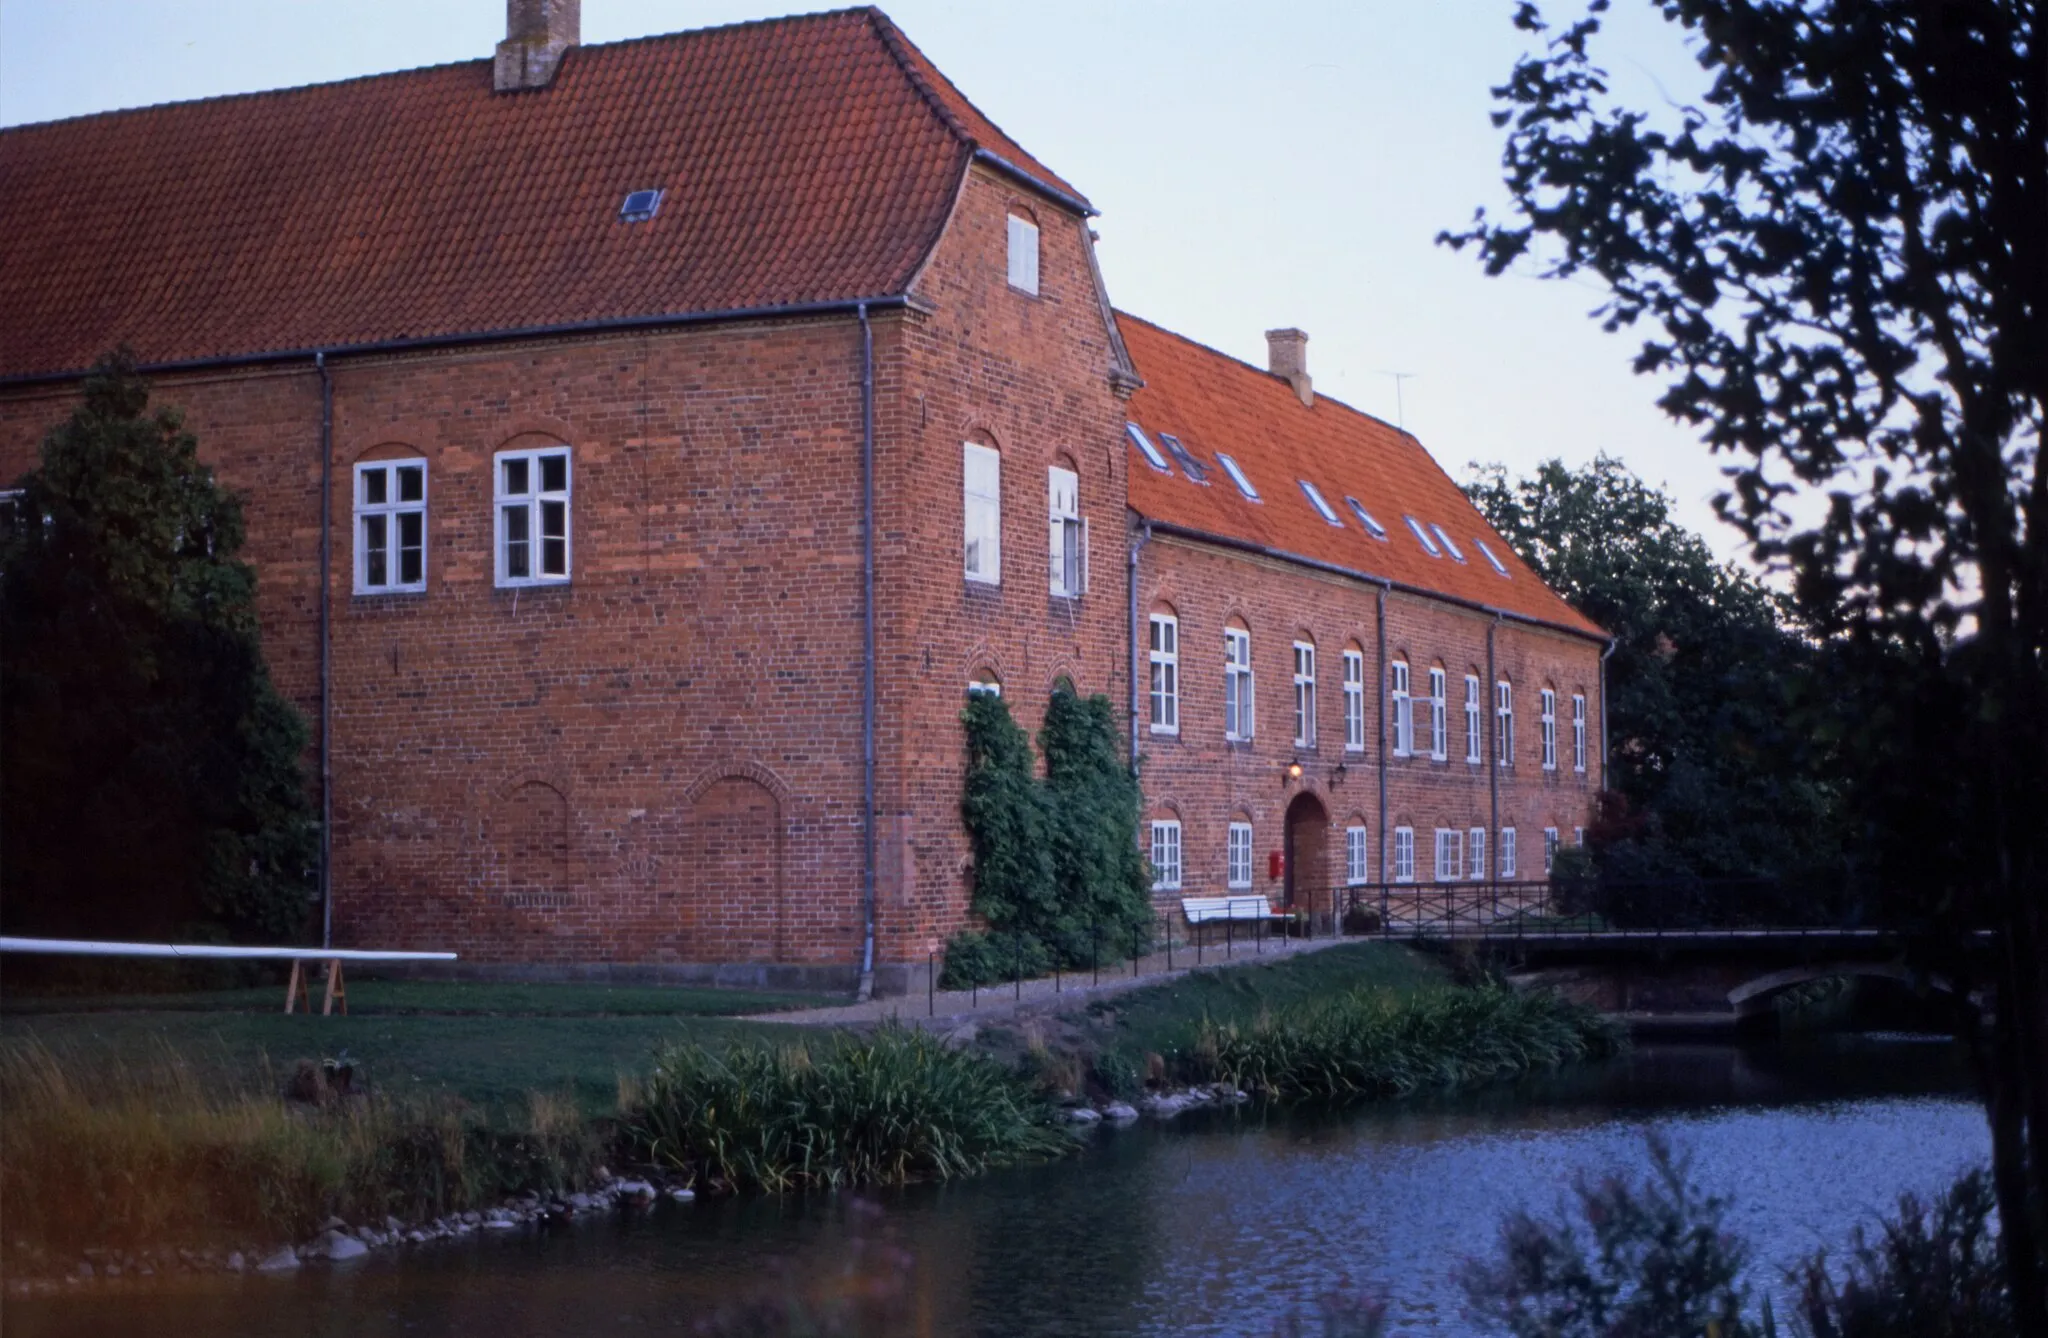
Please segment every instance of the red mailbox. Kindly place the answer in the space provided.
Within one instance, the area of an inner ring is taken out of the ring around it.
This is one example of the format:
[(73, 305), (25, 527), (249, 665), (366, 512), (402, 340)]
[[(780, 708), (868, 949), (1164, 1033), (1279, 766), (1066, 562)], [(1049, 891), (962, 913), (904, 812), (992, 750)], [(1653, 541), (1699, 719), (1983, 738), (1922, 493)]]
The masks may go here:
[(1285, 854), (1280, 851), (1269, 852), (1269, 879), (1276, 881), (1282, 880), (1285, 873)]

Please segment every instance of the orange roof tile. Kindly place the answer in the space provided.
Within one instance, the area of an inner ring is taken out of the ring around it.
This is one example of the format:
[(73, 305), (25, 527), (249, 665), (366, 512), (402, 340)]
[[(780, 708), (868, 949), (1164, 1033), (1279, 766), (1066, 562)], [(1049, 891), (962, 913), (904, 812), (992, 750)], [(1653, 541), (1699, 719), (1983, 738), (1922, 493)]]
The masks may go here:
[[(876, 9), (863, 8), (572, 49), (546, 90), (496, 94), (488, 59), (308, 87), (174, 104), (6, 129), (0, 143), (0, 378), (76, 370), (123, 341), (149, 364), (599, 321), (843, 301), (903, 294), (943, 228), (968, 157), (981, 152), (1086, 206), (1086, 201), (986, 120)], [(645, 187), (668, 192), (654, 220), (628, 224), (617, 218), (626, 193)]]
[[(1176, 461), (1168, 474), (1151, 467), (1131, 443), (1129, 503), (1146, 520), (1336, 567), (1598, 638), (1606, 633), (1550, 590), (1495, 531), (1413, 436), (1322, 395), (1305, 407), (1288, 381), (1120, 311), (1119, 326), (1144, 385), (1130, 400), (1129, 415), (1157, 445), (1161, 434), (1173, 434), (1207, 470), (1207, 485), (1192, 483)], [(1466, 560), (1430, 556), (1405, 522), (1410, 515), (1423, 526), (1442, 525)], [(1254, 503), (1243, 496), (1215, 459), (1218, 451), (1232, 456), (1262, 499)], [(1323, 520), (1299, 485), (1304, 480), (1313, 483), (1339, 516), (1341, 526)], [(1357, 498), (1387, 532), (1385, 541), (1370, 536), (1345, 499)], [(1505, 578), (1494, 570), (1474, 540), (1483, 540), (1509, 571)]]

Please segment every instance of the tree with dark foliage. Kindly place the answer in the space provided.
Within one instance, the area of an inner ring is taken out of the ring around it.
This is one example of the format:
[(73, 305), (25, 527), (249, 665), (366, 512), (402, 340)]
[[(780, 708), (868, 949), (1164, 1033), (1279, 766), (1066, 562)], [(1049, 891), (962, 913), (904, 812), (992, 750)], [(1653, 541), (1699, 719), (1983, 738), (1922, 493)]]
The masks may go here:
[(301, 768), (307, 730), (270, 681), (260, 647), (251, 568), (236, 556), (244, 537), (240, 503), (197, 461), (195, 440), (171, 409), (148, 412), (148, 389), (123, 358), (109, 358), (86, 380), (76, 412), (45, 439), (39, 467), (21, 479), (11, 529), (0, 549), (0, 800), (5, 846), (0, 915), (9, 930), (109, 938), (166, 935), (207, 924), (247, 937), (282, 939), (304, 925), (318, 838)]
[(1859, 652), (1874, 725), (1860, 741), (1876, 775), (1870, 805), (1903, 825), (1884, 875), (1915, 898), (1926, 942), (1955, 944), (1955, 930), (1985, 924), (1998, 931), (1995, 1020), (1986, 1066), (1997, 1194), (2021, 1331), (2048, 1332), (2041, 1245), (2048, 1191), (2048, 941), (2048, 456), (2040, 440), (2048, 403), (2048, 3), (2017, 0), (1657, 0), (1712, 81), (1703, 104), (1650, 113), (1617, 105), (1595, 56), (1607, 0), (1591, 0), (1582, 18), (1554, 32), (1531, 2), (1519, 7), (1517, 25), (1546, 41), (1496, 91), (1515, 216), (1442, 239), (1476, 248), (1491, 273), (1528, 260), (1549, 276), (1595, 278), (1609, 295), (1596, 313), (1609, 329), (1647, 328), (1635, 368), (1666, 382), (1660, 406), (1735, 458), (1722, 511), (1744, 529), (1760, 556), (1788, 567), (1803, 618)]

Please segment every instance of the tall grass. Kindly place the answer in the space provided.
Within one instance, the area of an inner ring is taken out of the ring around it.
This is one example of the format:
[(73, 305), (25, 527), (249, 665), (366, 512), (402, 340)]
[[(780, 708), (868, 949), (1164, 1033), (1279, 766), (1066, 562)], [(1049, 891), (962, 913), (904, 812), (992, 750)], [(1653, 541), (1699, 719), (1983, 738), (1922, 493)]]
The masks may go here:
[(930, 1034), (888, 1026), (867, 1037), (834, 1036), (809, 1045), (738, 1044), (720, 1053), (692, 1043), (671, 1048), (660, 1056), (645, 1088), (632, 1132), (648, 1159), (718, 1187), (781, 1190), (810, 1185), (835, 1186), (952, 1178), (1028, 1157), (1062, 1153), (1074, 1145), (1015, 1077), (985, 1057), (950, 1049)]
[(1204, 1022), (1198, 1032), (1193, 1064), (1204, 1075), (1282, 1099), (1341, 1102), (1503, 1077), (1613, 1053), (1624, 1043), (1620, 1028), (1589, 1009), (1548, 994), (1521, 994), (1494, 985), (1477, 988), (1437, 988), (1406, 995), (1380, 990), (1358, 990), (1262, 1016), (1248, 1025)]
[(29, 1042), (0, 1049), (0, 1200), (6, 1204), (8, 1242), (29, 1241), (43, 1249), (156, 1244), (175, 1239), (271, 1242), (302, 1237), (332, 1213), (358, 1221), (396, 1214), (411, 1220), (476, 1207), (522, 1189), (563, 1189), (584, 1178), (598, 1162), (603, 1141), (566, 1104), (534, 1096), (527, 1119), (515, 1127), (492, 1127), (450, 1097), (396, 1101), (374, 1096), (342, 1100), (320, 1108), (287, 1104), (273, 1089), (253, 1083), (228, 1090), (205, 1082), (185, 1058), (165, 1045), (139, 1063), (93, 1065)]

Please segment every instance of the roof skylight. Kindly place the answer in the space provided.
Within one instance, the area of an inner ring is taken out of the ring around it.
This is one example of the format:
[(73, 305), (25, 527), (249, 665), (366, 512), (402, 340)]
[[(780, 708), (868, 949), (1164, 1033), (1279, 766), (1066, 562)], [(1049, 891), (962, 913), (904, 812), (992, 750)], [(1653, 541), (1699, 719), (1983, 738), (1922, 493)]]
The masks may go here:
[(1314, 484), (1306, 480), (1299, 480), (1300, 487), (1320, 515), (1330, 524), (1342, 528), (1342, 522)]
[(1153, 468), (1162, 472), (1171, 473), (1171, 467), (1155, 445), (1135, 422), (1126, 422), (1127, 436)]
[(1184, 472), (1191, 481), (1206, 484), (1207, 467), (1197, 460), (1178, 438), (1172, 434), (1162, 432), (1158, 434), (1160, 441), (1180, 464)]
[(1437, 545), (1424, 528), (1412, 515), (1404, 515), (1404, 520), (1428, 554), (1433, 557), (1441, 557), (1442, 555)]
[(1429, 527), (1444, 548), (1454, 560), (1463, 564), (1466, 560), (1462, 551), (1441, 525), (1432, 523)]
[(631, 223), (651, 220), (657, 213), (665, 193), (657, 188), (631, 191), (622, 204), (619, 214), (620, 221)]
[(1256, 502), (1261, 500), (1260, 495), (1256, 489), (1249, 481), (1235, 460), (1228, 454), (1217, 452), (1217, 458), (1241, 493), (1249, 500)]
[(1345, 500), (1358, 519), (1361, 525), (1374, 537), (1384, 542), (1388, 539), (1387, 531), (1368, 510), (1354, 497), (1347, 496)]
[(1479, 550), (1496, 572), (1503, 577), (1509, 577), (1510, 573), (1501, 560), (1494, 552), (1484, 539), (1475, 537), (1474, 541)]

